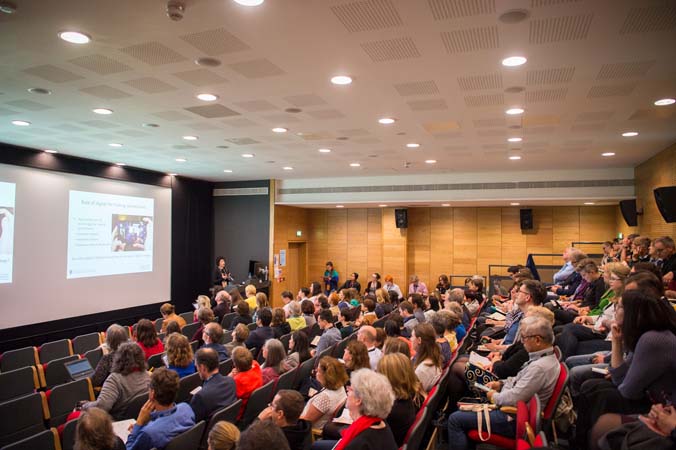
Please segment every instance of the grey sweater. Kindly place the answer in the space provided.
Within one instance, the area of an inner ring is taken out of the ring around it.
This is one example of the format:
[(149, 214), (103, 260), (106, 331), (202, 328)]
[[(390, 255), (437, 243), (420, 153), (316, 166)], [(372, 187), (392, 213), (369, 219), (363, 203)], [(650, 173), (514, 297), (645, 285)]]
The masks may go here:
[(98, 398), (96, 401), (86, 403), (82, 408), (98, 407), (108, 412), (113, 418), (113, 420), (122, 420), (127, 407), (130, 400), (139, 393), (146, 392), (148, 389), (150, 377), (147, 371), (139, 371), (125, 375), (115, 372), (110, 374), (104, 383)]
[(515, 406), (519, 400), (526, 402), (533, 396), (537, 394), (543, 406), (547, 404), (554, 390), (560, 371), (560, 364), (553, 352), (553, 348), (549, 348), (541, 351), (529, 353), (529, 360), (515, 377), (511, 377), (506, 380), (500, 392), (492, 397), (494, 401), (498, 406)]

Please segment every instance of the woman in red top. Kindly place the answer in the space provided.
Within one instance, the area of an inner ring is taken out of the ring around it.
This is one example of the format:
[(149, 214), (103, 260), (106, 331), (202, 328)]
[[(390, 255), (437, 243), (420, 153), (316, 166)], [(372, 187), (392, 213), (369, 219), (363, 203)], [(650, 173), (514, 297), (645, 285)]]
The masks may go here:
[(233, 351), (231, 355), (234, 367), (229, 375), (234, 378), (236, 386), (236, 396), (243, 401), (238, 418), (241, 416), (252, 393), (257, 389), (263, 385), (262, 372), (259, 363), (254, 360), (251, 352), (246, 347), (236, 347)]
[(137, 324), (134, 338), (144, 352), (146, 361), (151, 356), (155, 354), (161, 353), (164, 351), (164, 347), (161, 341), (158, 337), (154, 324), (149, 319), (141, 319)]

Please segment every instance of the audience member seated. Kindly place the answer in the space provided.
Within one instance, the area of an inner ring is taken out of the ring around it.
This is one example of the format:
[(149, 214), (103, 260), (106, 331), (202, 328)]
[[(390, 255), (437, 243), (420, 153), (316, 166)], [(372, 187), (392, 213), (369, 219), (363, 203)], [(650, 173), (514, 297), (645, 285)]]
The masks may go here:
[(440, 349), (442, 358), (442, 367), (445, 367), (450, 361), (452, 354), (451, 346), (447, 339), (444, 336), (447, 327), (446, 324), (446, 320), (443, 316), (439, 316), (435, 314), (430, 323), (435, 331), (436, 337), (436, 341)]
[(311, 423), (305, 420), (300, 418), (305, 403), (303, 397), (299, 392), (292, 390), (280, 390), (275, 396), (269, 406), (260, 413), (258, 417), (259, 421), (269, 421), (280, 428), (284, 434), (288, 443), (290, 450), (305, 450), (309, 449), (311, 441)]
[[(577, 270), (573, 270), (569, 276), (563, 280), (562, 280), (560, 284), (555, 284), (549, 287), (550, 295), (554, 298), (562, 296), (567, 297), (573, 295), (582, 281), (582, 278), (580, 274)], [(587, 258), (587, 255), (576, 249), (574, 249), (569, 251), (569, 260), (572, 266), (576, 267), (583, 259)]]
[(376, 369), (379, 361), (382, 356), (382, 351), (376, 347), (376, 328), (367, 325), (360, 328), (357, 335), (357, 339), (365, 344), (367, 348), (369, 361), (370, 361), (370, 367), (373, 371)]
[(355, 272), (354, 272), (350, 274), (349, 280), (347, 280), (338, 290), (354, 288), (359, 294), (361, 291), (361, 286), (358, 280), (359, 274)]
[(215, 296), (215, 300), (216, 304), (213, 310), (214, 315), (218, 323), (222, 323), (223, 317), (231, 311), (230, 308), (231, 297), (229, 293), (225, 290), (220, 290)]
[(209, 323), (204, 328), (202, 336), (203, 337), (204, 345), (200, 348), (211, 349), (217, 353), (219, 361), (227, 360), (229, 356), (225, 346), (220, 343), (223, 337), (223, 330), (220, 324), (216, 323)]
[(171, 370), (175, 371), (179, 376), (181, 378), (196, 372), (196, 369), (193, 360), (193, 352), (189, 341), (183, 334), (173, 333), (167, 337), (166, 344), (166, 351), (167, 367)]
[(316, 380), (324, 387), (320, 391), (310, 398), (305, 407), (301, 416), (304, 419), (312, 423), (313, 427), (321, 429), (327, 422), (333, 418), (338, 408), (342, 406), (346, 399), (345, 385), (348, 380), (348, 377), (344, 365), (334, 358), (325, 355), (319, 362), (316, 372)]
[(122, 420), (130, 400), (138, 394), (147, 391), (148, 387), (149, 375), (147, 371), (143, 352), (139, 346), (131, 342), (127, 342), (120, 345), (114, 357), (111, 373), (104, 382), (97, 400), (85, 403), (81, 409), (85, 409), (97, 407), (107, 412), (116, 420)]
[(242, 303), (245, 303), (245, 301), (242, 297), (239, 291), (239, 289), (235, 288), (229, 291), (231, 298), (231, 309), (232, 313), (237, 311), (237, 306)]
[(143, 405), (125, 445), (127, 450), (150, 450), (154, 448), (164, 448), (175, 437), (194, 426), (195, 422), (193, 410), (187, 403), (174, 404), (179, 388), (179, 377), (177, 373), (164, 367), (154, 370), (150, 378), (149, 400)]
[(250, 349), (256, 348), (259, 352), (267, 340), (274, 338), (274, 332), (270, 326), (272, 318), (272, 313), (269, 308), (265, 308), (258, 312), (257, 328), (252, 331), (246, 341), (246, 347)]
[(410, 359), (403, 353), (391, 353), (383, 356), (378, 365), (378, 372), (386, 376), (389, 381), (395, 396), (395, 400), (390, 413), (385, 420), (392, 431), (398, 447), (402, 446), (407, 432), (413, 423), (425, 397), (425, 393), (412, 367)]
[[(515, 377), (502, 381), (491, 382), (486, 386), (491, 389), (487, 394), (489, 401), (499, 407), (506, 406), (516, 406), (518, 401), (528, 402), (533, 395), (537, 395), (542, 405), (546, 404), (553, 393), (560, 370), (560, 365), (553, 351), (554, 334), (550, 323), (543, 319), (536, 317), (529, 317), (522, 320), (521, 325), (521, 338), (526, 349), (529, 353), (529, 361)], [(457, 450), (470, 448), (465, 432), (478, 428), (477, 419), (477, 413), (473, 411), (457, 411), (450, 415), (448, 422), (448, 435), (449, 449)], [(498, 409), (490, 411), (491, 429), (493, 433), (508, 437), (514, 437), (516, 430), (516, 423), (512, 417)]]
[(204, 327), (210, 323), (214, 322), (214, 316), (213, 311), (209, 308), (205, 307), (201, 307), (197, 312), (197, 317), (200, 324), (198, 328), (194, 333), (190, 341), (197, 341), (200, 346), (204, 344), (203, 335)]
[(199, 310), (199, 309), (203, 308), (207, 308), (211, 310), (211, 301), (208, 296), (204, 295), (199, 295), (196, 300), (196, 305), (197, 305), (194, 312), (193, 313), (193, 322), (198, 322), (199, 320), (198, 316)]
[(369, 357), (369, 352), (365, 344), (358, 340), (351, 340), (345, 348), (343, 355), (343, 360), (348, 376), (354, 371), (364, 368), (371, 368), (371, 365)]
[(287, 321), (289, 325), (292, 332), (300, 330), (308, 326), (307, 325), (306, 321), (302, 314), (301, 306), (298, 301), (293, 300), (287, 305), (288, 307)]
[(372, 325), (378, 318), (375, 311), (376, 307), (376, 302), (371, 298), (365, 298), (361, 306), (361, 314), (362, 312), (361, 320), (361, 324), (366, 325)]
[(285, 313), (282, 308), (274, 308), (272, 311), (272, 319), (271, 326), (274, 333), (274, 337), (278, 339), (292, 331), (290, 325), (287, 321)]
[(343, 450), (373, 449), (394, 450), (399, 448), (390, 427), (385, 420), (390, 414), (395, 399), (395, 395), (386, 376), (368, 369), (362, 369), (351, 374), (351, 385), (347, 399), (346, 406), (353, 421), (351, 425), (343, 431), (341, 440), (337, 442), (320, 440), (314, 443), (312, 449), (330, 449)]
[(456, 314), (460, 319), (459, 325), (455, 328), (456, 338), (458, 342), (461, 342), (465, 336), (471, 319), (468, 311), (462, 307), (462, 303), (464, 299), (464, 293), (462, 289), (454, 289), (447, 292), (447, 296), (444, 308)]
[(341, 337), (343, 339), (351, 335), (354, 331), (355, 327), (352, 321), (352, 312), (349, 307), (342, 307), (339, 311), (338, 318), (339, 316), (339, 322)]
[(405, 337), (409, 337), (414, 327), (419, 323), (417, 319), (414, 314), (414, 308), (412, 303), (408, 301), (404, 301), (399, 304), (399, 309), (400, 315), (403, 319), (404, 325), (404, 330), (402, 330), (402, 334)]
[(317, 322), (314, 314), (315, 312), (315, 307), (312, 301), (307, 299), (303, 299), (305, 300), (300, 301), (302, 313), (303, 313), (303, 318), (305, 319), (307, 327), (313, 327)]
[(408, 297), (415, 293), (419, 294), (423, 297), (429, 296), (429, 292), (424, 282), (420, 281), (419, 277), (415, 274), (410, 276), (410, 283), (408, 289)]
[(579, 315), (580, 311), (586, 311), (597, 308), (606, 289), (605, 283), (600, 274), (598, 267), (594, 261), (590, 258), (581, 260), (575, 269), (581, 273), (582, 281), (578, 288), (571, 301), (558, 302), (564, 310), (555, 309), (555, 315), (558, 323), (564, 324), (571, 323)]
[(177, 322), (173, 320), (168, 321), (170, 322), (163, 322), (167, 325), (166, 326), (165, 336), (163, 340), (163, 345), (167, 346), (166, 345), (166, 341), (167, 337), (173, 333), (181, 333), (181, 328)]
[(208, 450), (236, 450), (240, 437), (240, 430), (232, 423), (225, 421), (218, 421), (213, 427), (209, 433), (207, 440)]
[(261, 368), (262, 368), (262, 383), (265, 384), (272, 380), (276, 381), (280, 375), (287, 371), (288, 367), (284, 365), (286, 355), (283, 344), (277, 339), (268, 339), (265, 343), (262, 349), (262, 354), (265, 361)]
[(444, 274), (443, 274), (439, 276), (438, 283), (436, 286), (436, 290), (442, 295), (446, 293), (446, 291), (450, 290), (451, 288), (450, 282), (448, 276)]
[(169, 321), (176, 321), (180, 328), (186, 325), (186, 321), (181, 317), (175, 313), (175, 306), (169, 303), (164, 303), (160, 308), (160, 312), (163, 319), (162, 327), (161, 328), (161, 332), (166, 332), (166, 327)]
[(458, 346), (457, 327), (462, 326), (460, 316), (456, 312), (445, 309), (437, 312), (438, 320), (442, 320), (445, 327), (443, 335), (450, 347), (451, 352), (455, 352)]
[(295, 299), (291, 291), (284, 291), (281, 293), (281, 297), (283, 304), (283, 308), (285, 312), (287, 318), (291, 316), (290, 306), (291, 302), (295, 301)]
[(662, 275), (662, 280), (668, 291), (676, 291), (676, 246), (673, 239), (668, 236), (663, 236), (655, 239), (653, 245), (656, 256), (659, 258), (660, 263), (656, 264), (660, 267)]
[(154, 323), (147, 319), (141, 319), (136, 325), (135, 335), (134, 338), (136, 342), (143, 351), (146, 360), (151, 356), (158, 353), (161, 353), (165, 350), (162, 342), (158, 337)]
[(236, 306), (236, 311), (237, 315), (233, 319), (230, 325), (230, 329), (232, 330), (239, 324), (250, 325), (248, 324), (254, 323), (250, 314), (250, 308), (247, 302), (243, 301)]
[(256, 421), (242, 432), (237, 446), (237, 450), (260, 450), (264, 449), (289, 450), (289, 446), (284, 434), (280, 427), (267, 421)]
[(246, 347), (237, 347), (233, 350), (232, 357), (234, 367), (229, 375), (234, 379), (236, 386), (236, 397), (242, 400), (242, 406), (240, 410), (240, 415), (244, 410), (249, 398), (254, 391), (263, 385), (260, 365), (254, 360), (251, 352)]
[(245, 297), (246, 297), (245, 301), (248, 305), (249, 306), (249, 310), (253, 312), (255, 311), (257, 307), (256, 298), (256, 289), (254, 285), (250, 284), (248, 284), (245, 288)]
[(413, 350), (411, 341), (401, 335), (402, 330), (403, 326), (403, 318), (398, 314), (394, 314), (384, 323), (384, 328), (386, 335), (386, 344), (388, 338), (396, 339), (407, 346), (409, 349), (408, 355), (414, 356), (415, 354)]
[(74, 448), (78, 450), (125, 450), (125, 443), (113, 432), (112, 421), (108, 413), (101, 409), (93, 407), (81, 412), (76, 427)]
[(404, 341), (398, 339), (392, 338), (387, 338), (383, 347), (383, 353), (384, 355), (392, 353), (401, 353), (407, 356), (410, 361), (411, 357), (410, 348)]
[(425, 302), (425, 298), (422, 294), (416, 293), (409, 294), (407, 301), (413, 305), (414, 311), (414, 316), (418, 323), (422, 323), (426, 322), (425, 310), (426, 308)]
[(234, 348), (239, 347), (246, 347), (245, 343), (249, 336), (250, 332), (247, 325), (243, 324), (239, 324), (231, 331), (232, 340), (229, 344), (225, 344), (225, 348), (228, 354), (228, 355), (232, 355)]
[(219, 372), (219, 361), (217, 352), (209, 348), (203, 348), (198, 350), (195, 356), (196, 367), (200, 377), (203, 381), (201, 389), (193, 395), (190, 404), (194, 414), (196, 423), (202, 420), (208, 421), (213, 413), (237, 401), (236, 388), (233, 378), (221, 375)]
[(378, 319), (382, 318), (382, 317), (391, 313), (393, 309), (393, 305), (390, 298), (389, 293), (383, 288), (381, 288), (376, 291), (376, 299), (375, 312)]
[[(479, 312), (480, 304), (483, 299), (481, 293), (471, 290), (468, 288), (463, 291), (464, 301), (464, 305), (467, 309), (471, 317), (474, 317)], [(473, 286), (475, 286), (471, 280), (469, 283)]]
[(100, 387), (106, 379), (110, 373), (114, 356), (121, 344), (122, 344), (128, 341), (127, 333), (123, 327), (117, 324), (114, 324), (107, 327), (105, 341), (100, 347), (102, 351), (103, 355), (99, 361), (91, 378), (92, 384), (95, 387)]
[(316, 347), (313, 351), (313, 354), (318, 355), (323, 351), (337, 343), (342, 339), (340, 331), (333, 326), (333, 316), (330, 310), (322, 310), (319, 315), (318, 322), (319, 326), (322, 331), (322, 334)]
[(304, 331), (296, 331), (292, 333), (289, 342), (289, 353), (283, 364), (291, 370), (297, 367), (305, 361), (312, 357), (310, 350), (310, 344), (308, 336)]
[(442, 358), (440, 348), (436, 341), (436, 334), (432, 325), (423, 323), (416, 325), (411, 336), (411, 340), (415, 355), (413, 359), (413, 363), (416, 375), (420, 381), (425, 392), (429, 392), (439, 379), (442, 371)]
[(568, 247), (564, 249), (562, 256), (564, 263), (560, 270), (553, 275), (553, 285), (559, 285), (563, 283), (575, 270), (575, 265), (571, 261), (571, 253), (577, 251), (574, 247)]
[(403, 294), (399, 286), (396, 283), (395, 285), (392, 275), (387, 274), (389, 275), (385, 275), (384, 280), (385, 282), (382, 288), (386, 290), (390, 294), (390, 298), (393, 298), (392, 292), (396, 293), (396, 301), (392, 304), (396, 304), (404, 298)]
[(257, 322), (257, 316), (258, 312), (264, 308), (268, 308), (269, 310), (270, 306), (266, 294), (262, 292), (257, 292), (255, 298), (256, 296), (256, 309), (253, 315), (253, 322)]

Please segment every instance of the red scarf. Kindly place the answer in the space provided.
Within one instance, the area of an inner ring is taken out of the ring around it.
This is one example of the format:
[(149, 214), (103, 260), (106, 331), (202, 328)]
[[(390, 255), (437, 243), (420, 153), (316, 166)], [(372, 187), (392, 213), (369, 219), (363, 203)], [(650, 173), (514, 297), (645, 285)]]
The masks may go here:
[(341, 450), (345, 448), (352, 440), (362, 432), (370, 427), (376, 423), (380, 422), (383, 420), (377, 417), (361, 416), (356, 420), (346, 429), (341, 432), (342, 436), (341, 440), (337, 444), (334, 450)]

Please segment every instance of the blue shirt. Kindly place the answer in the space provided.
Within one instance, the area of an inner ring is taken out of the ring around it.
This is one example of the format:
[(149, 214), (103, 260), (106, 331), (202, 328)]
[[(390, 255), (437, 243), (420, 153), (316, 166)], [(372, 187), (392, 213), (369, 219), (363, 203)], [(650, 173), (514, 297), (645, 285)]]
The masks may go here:
[(466, 334), (466, 329), (464, 325), (460, 324), (455, 328), (456, 338), (459, 344), (462, 341)]
[(143, 426), (134, 425), (132, 431), (127, 440), (126, 445), (126, 450), (149, 450), (153, 448), (165, 448), (173, 438), (192, 427), (195, 423), (193, 409), (186, 403), (180, 403), (168, 410), (157, 412), (152, 412), (150, 422)]
[(502, 343), (504, 345), (511, 345), (515, 341), (518, 330), (519, 329), (520, 321), (524, 316), (523, 312), (519, 309), (517, 309), (515, 315), (514, 313), (513, 321), (507, 330), (507, 331)]
[(196, 368), (193, 361), (191, 361), (189, 365), (185, 367), (181, 367), (170, 365), (169, 364), (168, 369), (175, 371), (179, 376), (181, 378), (192, 374), (196, 372)]
[(573, 273), (574, 269), (573, 264), (569, 261), (567, 261), (558, 272), (554, 274), (553, 279), (554, 284), (561, 284)]

